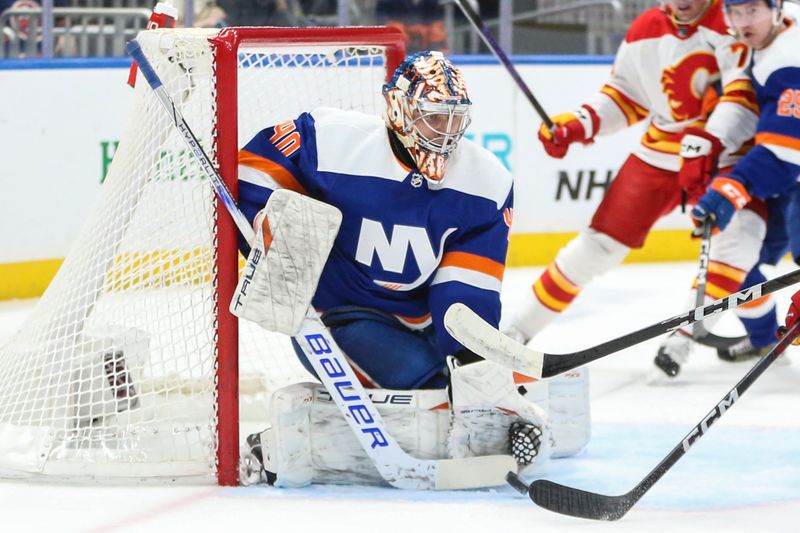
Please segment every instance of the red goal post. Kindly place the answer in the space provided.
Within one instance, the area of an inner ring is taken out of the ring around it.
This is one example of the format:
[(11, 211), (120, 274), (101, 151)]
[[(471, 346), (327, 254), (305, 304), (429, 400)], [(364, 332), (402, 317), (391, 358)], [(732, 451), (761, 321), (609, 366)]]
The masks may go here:
[[(384, 47), (385, 51), (385, 81), (389, 81), (394, 70), (405, 57), (404, 34), (398, 28), (384, 27), (338, 27), (333, 28), (226, 28), (210, 41), (214, 44), (217, 79), (224, 80), (225, 90), (217, 90), (217, 135), (219, 172), (236, 198), (236, 186), (238, 143), (238, 113), (237, 88), (238, 50), (243, 43), (253, 46), (261, 44), (272, 46), (323, 45), (347, 44)], [(238, 356), (222, 346), (233, 347), (238, 345), (238, 320), (227, 310), (227, 303), (232, 298), (238, 278), (238, 262), (230, 258), (236, 257), (236, 227), (222, 205), (217, 204), (217, 214), (220, 234), (225, 236), (225, 249), (220, 249), (220, 263), (218, 267), (220, 301), (224, 303), (219, 310), (219, 376), (218, 403), (219, 415), (218, 480), (221, 485), (234, 485), (238, 483), (238, 436), (239, 432), (238, 413), (238, 380), (229, 377), (238, 375)]]

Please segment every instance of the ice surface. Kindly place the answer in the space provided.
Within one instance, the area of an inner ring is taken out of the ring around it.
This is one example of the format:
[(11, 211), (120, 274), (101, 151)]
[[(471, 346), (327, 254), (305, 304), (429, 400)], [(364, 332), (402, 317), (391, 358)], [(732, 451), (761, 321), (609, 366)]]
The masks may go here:
[[(199, 486), (77, 486), (37, 483), (0, 482), (0, 506), (3, 531), (293, 531), (492, 532), (592, 531), (607, 528), (626, 532), (671, 531), (799, 531), (800, 506), (800, 349), (792, 348), (787, 355), (795, 364), (772, 367), (618, 524), (606, 525), (549, 513), (506, 487), (494, 490), (434, 493), (378, 488), (320, 486), (297, 490), (278, 490), (266, 487), (230, 488)], [(647, 383), (658, 338), (591, 364), (593, 436), (588, 448), (577, 457), (551, 462), (547, 479), (606, 494), (628, 492), (716, 404), (752, 365), (721, 363), (709, 348), (696, 351), (677, 382), (665, 385)], [(622, 266), (590, 286), (561, 318), (535, 340), (534, 346), (549, 352), (568, 352), (595, 344), (671, 316), (689, 307), (685, 293), (696, 267), (693, 263)], [(530, 284), (541, 269), (517, 269), (508, 271), (503, 297), (507, 312), (530, 295)], [(0, 340), (11, 334), (33, 308), (34, 301), (0, 303)], [(733, 317), (725, 316), (716, 331), (733, 334), (740, 328)], [(778, 293), (779, 310), (785, 309), (789, 290)], [(787, 263), (779, 271), (792, 269)]]

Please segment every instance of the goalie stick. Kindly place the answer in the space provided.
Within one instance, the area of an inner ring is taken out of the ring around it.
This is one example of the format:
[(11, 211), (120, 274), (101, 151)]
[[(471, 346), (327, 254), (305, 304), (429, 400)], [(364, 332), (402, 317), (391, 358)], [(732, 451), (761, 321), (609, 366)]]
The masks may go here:
[(536, 504), (551, 511), (576, 517), (598, 520), (617, 520), (624, 516), (661, 477), (702, 437), (719, 418), (733, 406), (747, 390), (780, 355), (791, 342), (800, 335), (800, 321), (783, 334), (777, 345), (754, 365), (751, 369), (722, 399), (667, 455), (664, 459), (633, 488), (627, 493), (616, 496), (609, 496), (569, 487), (546, 480), (535, 480), (529, 487), (517, 475), (511, 472), (507, 476), (507, 481), (518, 491), (529, 496)]
[[(504, 484), (504, 473), (517, 468), (513, 457), (499, 455), (454, 459), (422, 460), (408, 455), (389, 434), (380, 415), (314, 308), (309, 307), (299, 333), (296, 337), (320, 379), (353, 431), (358, 441), (384, 480), (395, 487), (403, 489), (435, 489), (442, 490), (487, 487)], [(252, 227), (238, 207), (230, 192), (187, 123), (164, 88), (161, 81), (137, 41), (128, 42), (127, 49), (192, 153), (245, 239), (251, 243), (255, 235)]]
[(455, 0), (455, 2), (478, 33), (486, 45), (505, 68), (516, 84), (536, 111), (549, 130), (553, 130), (554, 126), (552, 121), (538, 101), (530, 89), (521, 77), (511, 61), (502, 49), (479, 15), (474, 10), (468, 2), (468, 0)]
[[(697, 277), (696, 298), (695, 307), (701, 307), (705, 301), (705, 295), (710, 256), (711, 238), (711, 233), (713, 225), (710, 218), (703, 221), (699, 259), (699, 265)], [(693, 338), (697, 343), (715, 348), (728, 348), (748, 337), (747, 336), (729, 337), (717, 335), (707, 330), (702, 323), (698, 322), (693, 325)]]
[(710, 316), (738, 306), (794, 284), (800, 281), (800, 269), (752, 286), (705, 305), (585, 350), (562, 354), (545, 353), (525, 346), (503, 334), (462, 303), (455, 303), (445, 312), (444, 324), (449, 333), (465, 347), (479, 355), (520, 373), (536, 378), (546, 378), (551, 377), (663, 334), (702, 320)]

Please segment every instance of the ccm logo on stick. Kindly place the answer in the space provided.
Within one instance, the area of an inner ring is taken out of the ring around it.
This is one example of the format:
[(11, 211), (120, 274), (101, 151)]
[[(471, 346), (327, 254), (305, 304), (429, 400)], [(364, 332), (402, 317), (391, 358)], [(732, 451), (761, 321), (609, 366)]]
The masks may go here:
[(379, 427), (375, 427), (375, 419), (361, 397), (353, 388), (353, 383), (348, 379), (341, 363), (331, 349), (330, 344), (322, 334), (312, 334), (303, 336), (314, 354), (319, 357), (319, 362), (326, 375), (333, 380), (333, 385), (337, 394), (347, 405), (352, 418), (360, 428), (362, 432), (372, 436), (371, 448), (388, 446), (388, 440)]

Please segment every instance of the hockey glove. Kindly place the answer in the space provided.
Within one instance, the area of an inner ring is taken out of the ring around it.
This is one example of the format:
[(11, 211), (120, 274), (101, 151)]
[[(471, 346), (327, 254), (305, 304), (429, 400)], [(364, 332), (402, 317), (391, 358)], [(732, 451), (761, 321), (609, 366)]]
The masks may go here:
[[(800, 320), (800, 290), (792, 296), (790, 306), (785, 319), (785, 326), (778, 329), (777, 335), (780, 337)], [(796, 337), (792, 344), (796, 345), (800, 345), (800, 337)]]
[(678, 181), (681, 188), (686, 191), (690, 201), (695, 200), (703, 195), (708, 184), (717, 169), (718, 159), (723, 149), (721, 142), (714, 136), (701, 128), (687, 128), (681, 141), (680, 155), (681, 159), (681, 167), (678, 174)]
[(724, 230), (730, 222), (734, 214), (750, 202), (751, 198), (743, 183), (735, 178), (724, 176), (718, 176), (712, 181), (709, 189), (696, 204), (691, 213), (696, 229), (693, 235), (698, 236), (698, 232), (702, 235), (702, 226), (705, 220), (709, 218), (719, 230)]
[(574, 112), (561, 114), (550, 118), (555, 126), (550, 131), (545, 124), (541, 125), (538, 132), (538, 137), (548, 155), (555, 158), (560, 159), (566, 155), (570, 144), (577, 142), (590, 144), (599, 124), (599, 119), (593, 109), (587, 106), (583, 106)]

